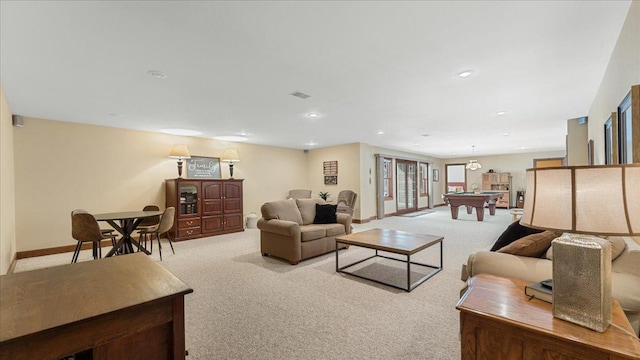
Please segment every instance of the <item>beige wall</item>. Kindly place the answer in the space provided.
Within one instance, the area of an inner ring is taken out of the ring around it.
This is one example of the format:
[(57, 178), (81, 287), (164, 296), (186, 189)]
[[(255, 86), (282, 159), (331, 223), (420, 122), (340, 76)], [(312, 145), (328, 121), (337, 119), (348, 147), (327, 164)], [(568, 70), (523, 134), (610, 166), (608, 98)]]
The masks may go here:
[[(589, 111), (589, 138), (594, 140), (595, 157), (594, 155), (595, 164), (604, 164), (604, 123), (617, 108), (629, 91), (632, 85), (640, 84), (640, 1), (632, 1), (625, 23), (618, 39), (602, 81)], [(639, 138), (633, 141), (640, 141)]]
[[(360, 179), (361, 168), (360, 159), (360, 145), (356, 143), (337, 146), (310, 150), (307, 154), (307, 179), (308, 189), (312, 189), (312, 197), (318, 197), (318, 192), (323, 191), (329, 192), (330, 195), (329, 202), (336, 202), (340, 190), (351, 190), (357, 193), (358, 197), (354, 213), (353, 218), (359, 219), (361, 206), (359, 204), (361, 200)], [(338, 161), (338, 181), (337, 185), (324, 185), (323, 161)], [(297, 151), (302, 153), (302, 149)]]
[[(164, 208), (164, 179), (177, 177), (176, 160), (167, 157), (171, 144), (186, 143), (192, 155), (219, 157), (226, 148), (233, 147), (238, 150), (241, 161), (234, 166), (234, 178), (244, 179), (244, 208), (245, 216), (251, 212), (259, 213), (261, 204), (272, 199), (285, 199), (289, 189), (306, 186), (306, 159), (303, 151), (264, 146), (223, 142), (200, 138), (174, 136), (156, 133), (86, 125), (66, 122), (25, 118), (25, 128), (15, 128), (14, 137), (16, 191), (16, 203), (15, 207), (17, 250), (23, 251), (75, 244), (70, 235), (70, 213), (73, 209), (82, 208), (94, 213), (140, 209), (147, 204), (156, 204)], [(228, 165), (222, 163), (222, 178), (228, 178)]]
[(2, 87), (0, 85), (0, 274), (6, 274), (12, 260), (16, 252), (15, 213), (14, 161), (14, 140), (12, 124), (12, 115), (10, 110)]
[(566, 153), (567, 157), (567, 166), (573, 166), (588, 165), (588, 123), (580, 124), (580, 119), (571, 119), (567, 121), (567, 139), (566, 143), (567, 149)]
[[(474, 156), (483, 167), (475, 171), (466, 170), (467, 185), (469, 189), (473, 183), (477, 184), (479, 190), (482, 186), (482, 174), (492, 169), (496, 172), (507, 172), (511, 173), (512, 179), (512, 185), (510, 191), (511, 206), (515, 206), (515, 200), (516, 191), (525, 190), (525, 170), (533, 167), (533, 159), (539, 159), (561, 157), (565, 156), (565, 151), (554, 151), (550, 152), (523, 153), (503, 155), (485, 156)], [(470, 158), (458, 158), (456, 159), (447, 159), (446, 163), (450, 164), (461, 163), (467, 163)]]

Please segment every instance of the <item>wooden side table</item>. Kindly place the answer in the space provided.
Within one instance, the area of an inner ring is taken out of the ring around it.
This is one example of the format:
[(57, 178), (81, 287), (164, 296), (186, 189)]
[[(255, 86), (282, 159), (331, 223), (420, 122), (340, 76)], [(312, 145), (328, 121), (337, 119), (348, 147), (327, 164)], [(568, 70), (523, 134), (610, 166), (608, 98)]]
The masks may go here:
[(37, 359), (54, 360), (75, 354), (95, 360), (132, 359), (176, 360), (185, 358), (184, 296), (194, 290), (142, 253), (135, 253), (126, 255), (0, 276), (0, 359), (27, 360)]
[(601, 333), (553, 317), (551, 304), (525, 295), (524, 288), (529, 282), (523, 280), (499, 277), (485, 274), (481, 274), (469, 280), (469, 287), (456, 306), (460, 313), (461, 339), (461, 359), (594, 359), (640, 359), (640, 341), (633, 335), (633, 330), (619, 304), (614, 298), (612, 302), (612, 322), (630, 332), (628, 333), (610, 325), (605, 332)]

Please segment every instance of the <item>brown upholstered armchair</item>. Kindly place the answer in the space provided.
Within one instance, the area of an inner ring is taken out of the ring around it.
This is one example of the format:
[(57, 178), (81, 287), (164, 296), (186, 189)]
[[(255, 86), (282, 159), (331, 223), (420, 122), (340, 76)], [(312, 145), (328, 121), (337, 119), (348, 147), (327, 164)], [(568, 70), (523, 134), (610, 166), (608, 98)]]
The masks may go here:
[(357, 197), (357, 193), (350, 190), (341, 190), (338, 196), (337, 203), (337, 213), (345, 213), (353, 216), (353, 212), (354, 210)]

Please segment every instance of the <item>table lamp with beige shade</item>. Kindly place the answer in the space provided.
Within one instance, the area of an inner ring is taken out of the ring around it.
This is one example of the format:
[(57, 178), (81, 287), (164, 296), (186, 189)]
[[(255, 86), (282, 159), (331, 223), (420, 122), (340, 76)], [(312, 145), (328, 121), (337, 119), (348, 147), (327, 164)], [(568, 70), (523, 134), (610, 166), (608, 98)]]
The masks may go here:
[(176, 144), (172, 146), (170, 152), (169, 157), (178, 159), (177, 163), (178, 169), (179, 178), (182, 178), (183, 159), (187, 159), (191, 158), (187, 145), (183, 144)]
[(526, 187), (524, 209), (520, 223), (530, 227), (568, 233), (552, 241), (553, 263), (553, 316), (601, 332), (605, 331), (611, 321), (611, 245), (608, 241), (599, 237), (608, 235), (627, 236), (640, 235), (640, 164), (580, 166), (527, 169), (526, 174)]
[(233, 167), (235, 162), (239, 162), (240, 161), (238, 152), (234, 149), (228, 149), (223, 152), (223, 153), (221, 157), (221, 161), (229, 163), (230, 179), (233, 179)]

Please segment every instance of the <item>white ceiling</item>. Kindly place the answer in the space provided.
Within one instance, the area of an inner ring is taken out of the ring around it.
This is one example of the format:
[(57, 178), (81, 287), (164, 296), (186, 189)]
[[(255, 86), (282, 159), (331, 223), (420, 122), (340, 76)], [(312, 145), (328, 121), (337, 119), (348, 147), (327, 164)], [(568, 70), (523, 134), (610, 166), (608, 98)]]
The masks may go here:
[[(207, 137), (245, 133), (249, 143), (304, 149), (356, 142), (444, 158), (468, 156), (475, 147), (475, 155), (558, 150), (565, 148), (566, 120), (587, 115), (629, 8), (630, 1), (363, 1), (341, 2), (315, 1), (236, 1), (232, 2), (112, 1), (2, 1), (0, 5), (0, 78), (12, 112), (24, 116), (151, 131), (174, 127), (201, 131)], [(167, 79), (159, 79), (146, 74), (149, 69), (165, 72)], [(465, 80), (455, 74), (470, 68), (476, 72)], [(311, 95), (306, 101), (289, 95), (296, 90)], [(313, 120), (306, 115), (312, 111), (321, 115)]]

